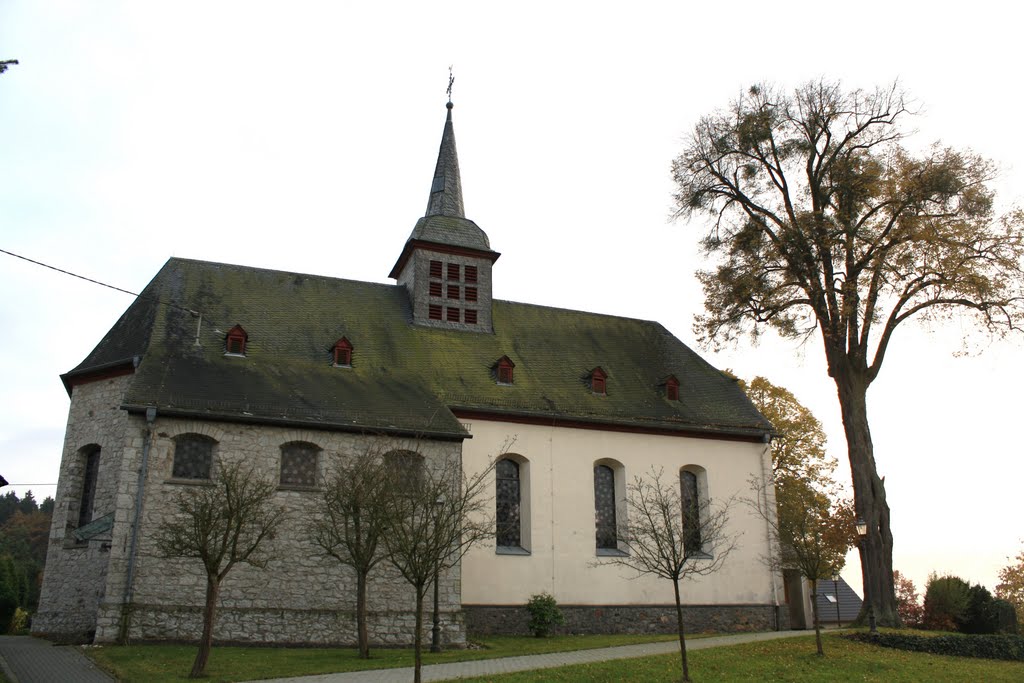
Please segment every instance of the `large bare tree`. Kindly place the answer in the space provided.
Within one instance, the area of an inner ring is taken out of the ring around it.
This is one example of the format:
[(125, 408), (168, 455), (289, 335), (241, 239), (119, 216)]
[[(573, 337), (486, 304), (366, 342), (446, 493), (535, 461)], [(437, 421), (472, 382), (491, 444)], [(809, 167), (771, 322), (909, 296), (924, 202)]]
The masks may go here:
[(161, 523), (156, 536), (157, 547), (162, 556), (198, 559), (202, 564), (207, 577), (202, 633), (196, 658), (190, 673), (191, 678), (202, 677), (212, 646), (212, 636), (221, 584), (232, 568), (241, 563), (263, 568), (268, 558), (266, 542), (273, 537), (284, 516), (284, 509), (272, 503), (276, 485), (257, 474), (254, 469), (239, 462), (219, 462), (211, 485), (193, 485), (179, 493), (174, 502), (174, 513)]
[(974, 318), (980, 326), (997, 333), (1020, 329), (1024, 274), (1021, 269), (1023, 216), (1020, 210), (997, 217), (993, 205), (994, 164), (973, 153), (934, 145), (915, 154), (902, 145), (908, 134), (902, 123), (911, 113), (899, 85), (869, 91), (845, 91), (840, 84), (822, 80), (805, 84), (791, 93), (766, 85), (754, 87), (724, 109), (700, 119), (673, 166), (678, 217), (711, 216), (702, 245), (707, 255), (716, 259), (714, 268), (699, 274), (706, 293), (706, 311), (696, 324), (704, 342), (723, 342), (768, 325), (784, 337), (805, 337), (820, 332), (829, 374), (836, 384), (851, 465), (857, 515), (868, 523), (868, 533), (860, 547), (866, 601), (883, 624), (898, 625), (892, 574), (892, 536), (884, 483), (877, 471), (868, 419), (866, 391), (879, 374), (894, 331), (911, 318), (940, 321), (957, 311)]
[(681, 480), (682, 474), (666, 477), (664, 469), (652, 469), (649, 473), (636, 476), (627, 486), (627, 521), (622, 525), (620, 542), (625, 546), (622, 554), (601, 557), (596, 563), (623, 566), (642, 575), (651, 575), (672, 581), (674, 592), (683, 681), (690, 681), (680, 585), (681, 581), (716, 573), (737, 545), (738, 536), (729, 529), (729, 515), (734, 499), (713, 502), (688, 489)]

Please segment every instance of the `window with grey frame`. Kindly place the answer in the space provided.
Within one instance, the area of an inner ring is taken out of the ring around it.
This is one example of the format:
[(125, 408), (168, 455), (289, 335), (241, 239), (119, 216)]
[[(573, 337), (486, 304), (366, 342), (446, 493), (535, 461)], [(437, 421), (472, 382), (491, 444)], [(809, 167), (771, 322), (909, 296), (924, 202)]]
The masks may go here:
[(91, 445), (82, 450), (82, 454), (84, 459), (83, 482), (79, 505), (77, 524), (78, 529), (92, 521), (93, 511), (95, 500), (101, 450), (98, 445)]
[(185, 434), (175, 438), (175, 450), (172, 471), (172, 477), (177, 479), (206, 480), (211, 479), (213, 452), (216, 441), (209, 437), (197, 434)]
[(688, 556), (703, 553), (700, 513), (701, 509), (697, 474), (683, 469), (680, 474), (681, 497), (683, 521), (683, 534), (684, 556)]
[(595, 513), (596, 533), (596, 548), (601, 549), (618, 549), (616, 510), (615, 473), (613, 469), (606, 465), (596, 465), (594, 470)]
[(290, 442), (281, 446), (281, 456), (280, 485), (307, 488), (315, 488), (317, 481), (317, 464), (319, 448), (313, 444), (302, 442)]
[(498, 547), (522, 547), (521, 516), (521, 491), (520, 468), (519, 463), (505, 457), (496, 464), (496, 543)]

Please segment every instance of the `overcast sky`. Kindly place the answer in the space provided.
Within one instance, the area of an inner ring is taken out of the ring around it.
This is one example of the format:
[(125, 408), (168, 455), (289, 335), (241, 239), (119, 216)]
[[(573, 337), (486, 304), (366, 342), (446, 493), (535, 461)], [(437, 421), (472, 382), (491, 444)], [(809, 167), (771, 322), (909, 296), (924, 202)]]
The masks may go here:
[[(920, 105), (915, 142), (970, 147), (1000, 164), (1000, 207), (1020, 204), (1024, 193), (1019, 17), (1009, 15), (1010, 2), (929, 3), (926, 11), (896, 3), (636, 3), (49, 2), (6, 0), (0, 4), (0, 58), (22, 61), (0, 77), (0, 248), (138, 292), (171, 255), (388, 283), (387, 274), (426, 203), (445, 113), (448, 65), (455, 66), (454, 114), (467, 216), (480, 224), (502, 256), (494, 268), (494, 294), (499, 298), (655, 320), (696, 348), (692, 323), (704, 300), (693, 275), (702, 263), (696, 248), (702, 225), (672, 222), (670, 163), (697, 120), (761, 80), (792, 86), (813, 78), (841, 79), (846, 88), (871, 88), (898, 79)], [(997, 569), (1021, 548), (1020, 493), (1024, 472), (1019, 434), (1022, 338), (996, 342), (972, 330), (956, 317), (941, 326), (901, 328), (868, 399), (876, 456), (892, 509), (895, 565), (922, 587), (929, 571), (950, 572), (994, 589)], [(31, 488), (39, 499), (55, 490), (69, 400), (57, 376), (79, 363), (126, 308), (131, 297), (0, 255), (0, 470), (20, 495)], [(838, 406), (816, 338), (804, 346), (770, 337), (704, 356), (748, 379), (759, 373), (790, 389), (825, 423), (843, 478), (849, 478)], [(859, 591), (859, 565), (854, 557), (845, 575)]]

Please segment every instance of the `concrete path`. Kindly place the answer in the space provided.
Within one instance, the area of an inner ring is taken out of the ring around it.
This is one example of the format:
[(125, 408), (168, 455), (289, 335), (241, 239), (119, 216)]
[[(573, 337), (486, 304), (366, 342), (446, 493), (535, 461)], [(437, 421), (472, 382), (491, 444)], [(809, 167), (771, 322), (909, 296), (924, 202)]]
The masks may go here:
[(44, 640), (27, 636), (0, 636), (0, 667), (12, 683), (114, 683), (114, 679), (99, 669), (74, 646), (58, 646)]
[[(673, 653), (678, 653), (678, 641), (663, 642), (545, 654), (431, 665), (422, 667), (422, 681), (439, 681), (493, 675), (603, 661)], [(267, 680), (259, 683), (407, 683), (413, 679), (413, 668), (407, 667)], [(745, 643), (808, 635), (809, 631), (803, 630), (729, 635), (687, 640), (687, 651)]]

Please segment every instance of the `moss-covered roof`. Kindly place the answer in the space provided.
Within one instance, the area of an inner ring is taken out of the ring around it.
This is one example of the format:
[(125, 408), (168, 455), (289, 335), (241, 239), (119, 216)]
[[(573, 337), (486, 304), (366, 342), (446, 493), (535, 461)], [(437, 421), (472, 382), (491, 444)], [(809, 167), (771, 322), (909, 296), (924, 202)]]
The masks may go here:
[[(658, 323), (498, 300), (493, 307), (494, 335), (414, 326), (407, 295), (403, 287), (172, 258), (84, 362), (67, 376), (88, 372), (113, 355), (142, 356), (124, 402), (129, 408), (155, 406), (161, 411), (205, 417), (306, 424), (319, 427), (408, 433), (456, 438), (466, 435), (452, 411), (481, 411), (536, 418), (661, 430), (716, 433), (755, 437), (770, 427), (734, 382), (709, 365)], [(245, 358), (224, 355), (224, 333), (239, 323), (249, 335)], [(332, 346), (344, 335), (354, 346), (352, 368), (333, 367)], [(494, 364), (504, 355), (515, 363), (514, 385), (497, 385)], [(599, 365), (608, 374), (607, 395), (593, 395), (588, 384), (590, 371)], [(671, 374), (680, 380), (679, 401), (667, 400), (662, 382)], [(202, 322), (181, 308), (154, 304), (155, 298), (202, 312)]]

